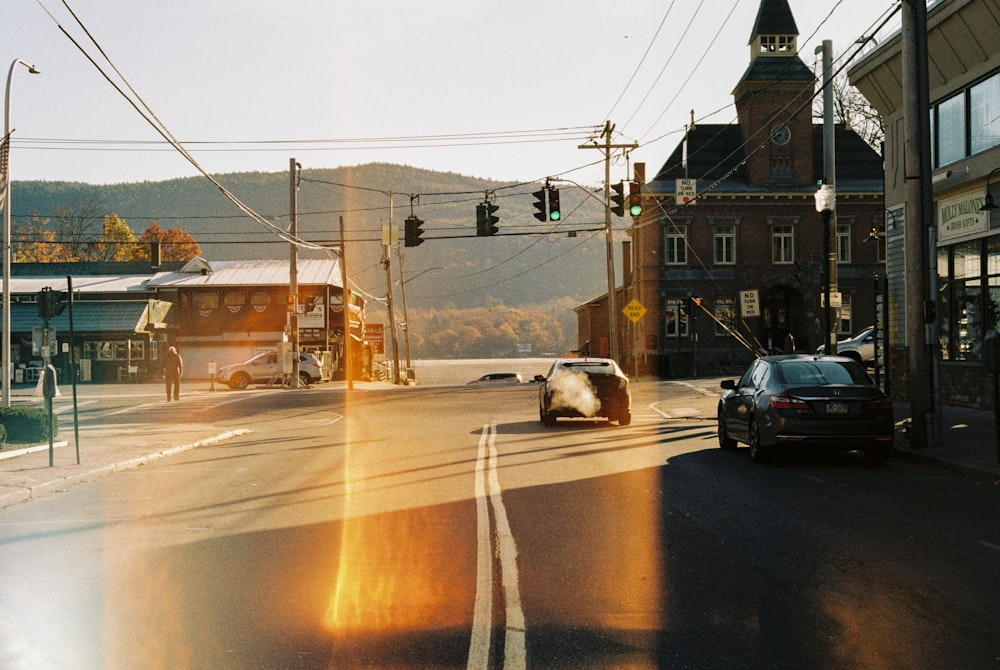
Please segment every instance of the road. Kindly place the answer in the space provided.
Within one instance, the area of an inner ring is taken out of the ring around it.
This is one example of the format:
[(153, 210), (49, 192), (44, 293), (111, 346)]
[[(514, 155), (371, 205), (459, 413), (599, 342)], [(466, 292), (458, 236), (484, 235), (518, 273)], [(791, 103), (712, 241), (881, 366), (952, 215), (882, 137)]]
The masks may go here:
[[(712, 384), (635, 383), (632, 426), (573, 420), (548, 428), (539, 423), (534, 385), (486, 388), (446, 385), (346, 392), (321, 386), (308, 390), (227, 392), (145, 407), (146, 420), (168, 425), (211, 425), (247, 433), (0, 511), (0, 668), (145, 668), (727, 668), (887, 668), (1000, 667), (1000, 496), (993, 487), (893, 459), (886, 468), (869, 469), (854, 455), (794, 458), (772, 466), (754, 466), (745, 448), (732, 453), (716, 447)], [(126, 398), (101, 405), (109, 414)]]

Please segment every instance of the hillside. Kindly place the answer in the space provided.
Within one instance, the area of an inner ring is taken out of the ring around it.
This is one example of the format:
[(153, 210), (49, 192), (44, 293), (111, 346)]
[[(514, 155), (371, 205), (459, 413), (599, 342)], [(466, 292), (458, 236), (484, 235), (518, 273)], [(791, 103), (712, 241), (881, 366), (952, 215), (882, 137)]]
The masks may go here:
[[(390, 221), (390, 192), (393, 222), (402, 238), (403, 220), (412, 212), (424, 221), (424, 243), (417, 247), (402, 247), (407, 307), (416, 314), (424, 310), (469, 309), (498, 306), (540, 308), (562, 324), (569, 342), (575, 344), (575, 315), (570, 307), (607, 291), (605, 241), (602, 231), (603, 209), (599, 200), (568, 184), (560, 186), (563, 220), (558, 227), (535, 220), (532, 194), (540, 184), (519, 185), (390, 164), (378, 163), (331, 169), (303, 169), (297, 200), (299, 236), (315, 242), (339, 246), (339, 219), (343, 216), (346, 232), (347, 262), (353, 287), (375, 299), (386, 296), (386, 272), (380, 265), (382, 225)], [(193, 177), (159, 182), (130, 183), (100, 186), (76, 182), (27, 181), (14, 183), (14, 227), (34, 216), (46, 219), (63, 210), (118, 213), (138, 235), (155, 219), (162, 228), (181, 228), (193, 234), (207, 259), (286, 258), (290, 246), (242, 213), (206, 178)], [(284, 173), (234, 173), (215, 178), (256, 212), (286, 229), (289, 221), (289, 174)], [(490, 190), (499, 206), (499, 234), (493, 237), (475, 237), (475, 208)], [(399, 282), (399, 258), (393, 253), (390, 281)], [(301, 251), (300, 258), (323, 252)], [(581, 230), (575, 237), (567, 231)]]

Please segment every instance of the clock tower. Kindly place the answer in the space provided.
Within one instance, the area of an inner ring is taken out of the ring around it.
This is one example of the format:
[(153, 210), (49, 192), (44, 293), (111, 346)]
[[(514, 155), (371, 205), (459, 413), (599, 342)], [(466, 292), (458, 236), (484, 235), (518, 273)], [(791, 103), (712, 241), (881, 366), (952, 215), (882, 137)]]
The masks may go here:
[(798, 55), (798, 30), (787, 0), (762, 0), (749, 42), (750, 50), (750, 64), (733, 92), (741, 131), (748, 156), (747, 165), (749, 182), (754, 185), (807, 185), (813, 182), (812, 98), (816, 84), (816, 76)]

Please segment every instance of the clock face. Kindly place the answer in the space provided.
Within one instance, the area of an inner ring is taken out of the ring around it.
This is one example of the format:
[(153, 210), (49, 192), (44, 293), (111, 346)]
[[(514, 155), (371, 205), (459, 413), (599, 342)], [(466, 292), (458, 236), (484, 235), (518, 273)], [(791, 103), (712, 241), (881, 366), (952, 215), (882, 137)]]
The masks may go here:
[(786, 145), (790, 140), (791, 133), (787, 126), (781, 125), (772, 129), (771, 134), (771, 141), (776, 145)]

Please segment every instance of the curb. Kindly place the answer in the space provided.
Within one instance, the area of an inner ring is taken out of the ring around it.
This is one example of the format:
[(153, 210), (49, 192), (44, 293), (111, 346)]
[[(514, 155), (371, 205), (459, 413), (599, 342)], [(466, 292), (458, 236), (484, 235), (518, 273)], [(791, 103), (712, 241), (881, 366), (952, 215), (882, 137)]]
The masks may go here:
[[(33, 486), (14, 488), (12, 493), (0, 494), (0, 508), (37, 498), (49, 492), (65, 490), (69, 486), (141, 466), (163, 458), (253, 432), (248, 429), (236, 429), (185, 445), (164, 449), (159, 451), (66, 476), (56, 478)], [(40, 450), (36, 446), (25, 450), (19, 450), (20, 454)], [(49, 449), (46, 444), (43, 449)]]
[(993, 473), (961, 463), (918, 452), (907, 448), (893, 447), (891, 451), (892, 456), (901, 460), (930, 466), (957, 474), (987, 484), (1000, 485), (1000, 473)]

